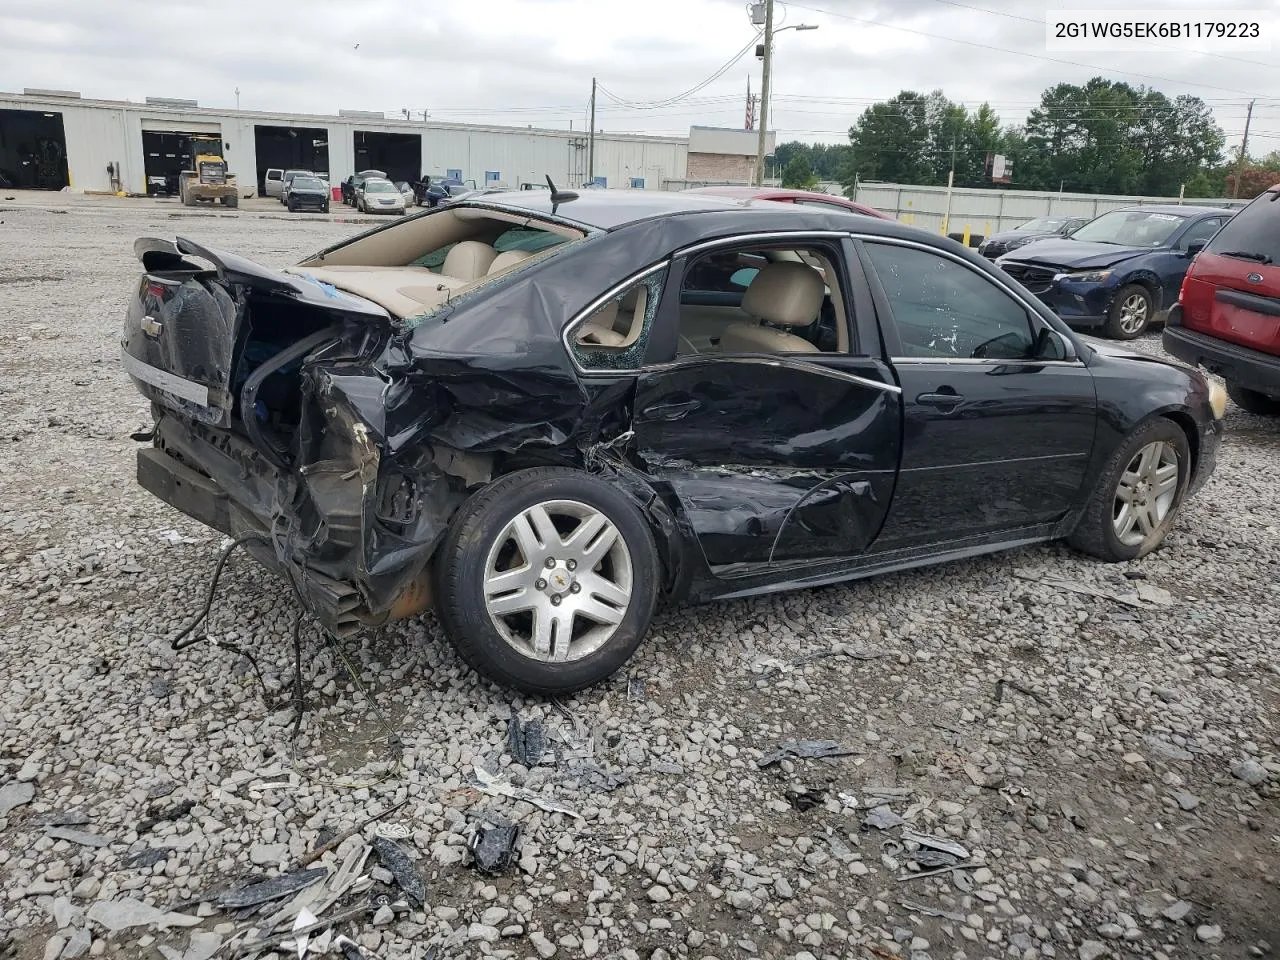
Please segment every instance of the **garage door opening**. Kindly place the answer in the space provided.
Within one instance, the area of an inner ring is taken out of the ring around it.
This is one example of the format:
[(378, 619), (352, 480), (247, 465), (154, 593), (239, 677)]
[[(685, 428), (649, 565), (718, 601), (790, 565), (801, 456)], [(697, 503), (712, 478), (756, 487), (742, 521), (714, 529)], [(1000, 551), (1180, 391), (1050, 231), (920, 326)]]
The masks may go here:
[(193, 140), (196, 150), (201, 154), (224, 155), (220, 135), (207, 132), (190, 132), (143, 130), (142, 137), (147, 195), (152, 196), (179, 196), (179, 175), (184, 170), (193, 169)]
[(14, 189), (59, 190), (69, 185), (65, 135), (62, 114), (53, 112), (18, 110), (0, 110), (0, 187)]
[(303, 169), (328, 176), (329, 167), (328, 131), (324, 128), (255, 125), (255, 148), (258, 183), (257, 188), (259, 196), (265, 196), (265, 181), (267, 169)]
[(390, 180), (412, 182), (421, 178), (422, 140), (420, 134), (409, 134), (355, 131), (354, 136), (355, 162), (355, 172), (367, 169), (385, 170)]

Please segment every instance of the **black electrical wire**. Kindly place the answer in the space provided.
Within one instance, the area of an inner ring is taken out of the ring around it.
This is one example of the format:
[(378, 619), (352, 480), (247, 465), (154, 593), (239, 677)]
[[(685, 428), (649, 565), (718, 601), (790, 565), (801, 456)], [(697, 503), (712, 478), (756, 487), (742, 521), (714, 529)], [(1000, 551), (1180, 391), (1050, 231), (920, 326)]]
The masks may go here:
[(236, 538), (222, 550), (210, 580), (205, 602), (200, 612), (171, 640), (170, 647), (175, 652), (181, 652), (202, 641), (208, 641), (216, 646), (244, 657), (249, 661), (263, 690), (264, 701), (270, 699), (269, 691), (257, 660), (252, 655), (237, 645), (211, 637), (206, 630), (198, 636), (191, 636), (201, 623), (205, 623), (211, 610), (219, 581), (230, 555), (239, 547), (250, 542), (270, 543), (262, 534), (245, 534)]

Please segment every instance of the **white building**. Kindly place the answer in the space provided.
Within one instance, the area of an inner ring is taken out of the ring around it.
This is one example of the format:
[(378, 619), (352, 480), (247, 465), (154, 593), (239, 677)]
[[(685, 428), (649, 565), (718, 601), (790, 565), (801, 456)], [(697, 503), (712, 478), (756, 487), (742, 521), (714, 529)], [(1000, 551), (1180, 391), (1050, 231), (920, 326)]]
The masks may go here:
[[(192, 136), (219, 138), (230, 172), (236, 175), (246, 197), (261, 191), (267, 168), (305, 168), (327, 173), (333, 185), (360, 169), (380, 168), (396, 179), (411, 180), (422, 174), (475, 181), (476, 186), (543, 183), (549, 174), (558, 185), (577, 186), (587, 179), (589, 146), (586, 132), (390, 119), (376, 113), (341, 110), (337, 116), (309, 115), (200, 108), (195, 102), (149, 97), (145, 103), (84, 99), (76, 92), (26, 89), (22, 94), (0, 93), (0, 186), (141, 194), (176, 189), (176, 175)], [(661, 190), (666, 183), (684, 181), (688, 171), (689, 138), (596, 133), (593, 172), (607, 186)]]

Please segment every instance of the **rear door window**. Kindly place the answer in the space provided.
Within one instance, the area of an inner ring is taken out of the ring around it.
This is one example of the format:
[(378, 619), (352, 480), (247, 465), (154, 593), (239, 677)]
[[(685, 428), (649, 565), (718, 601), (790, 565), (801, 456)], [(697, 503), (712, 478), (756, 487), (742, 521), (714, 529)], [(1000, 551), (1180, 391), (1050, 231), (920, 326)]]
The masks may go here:
[(1223, 255), (1229, 253), (1251, 255), (1240, 259), (1261, 263), (1280, 264), (1280, 198), (1280, 192), (1269, 192), (1262, 195), (1228, 220), (1214, 236), (1206, 248), (1207, 252)]

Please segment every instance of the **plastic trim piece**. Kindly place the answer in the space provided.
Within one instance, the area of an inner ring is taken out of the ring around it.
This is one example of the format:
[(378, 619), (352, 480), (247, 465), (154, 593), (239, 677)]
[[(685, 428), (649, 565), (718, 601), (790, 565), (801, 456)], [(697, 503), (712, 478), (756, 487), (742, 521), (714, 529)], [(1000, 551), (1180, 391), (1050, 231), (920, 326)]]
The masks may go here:
[(178, 398), (205, 408), (210, 408), (208, 387), (177, 376), (169, 372), (150, 365), (132, 356), (123, 346), (121, 352), (121, 363), (126, 372), (131, 376)]

